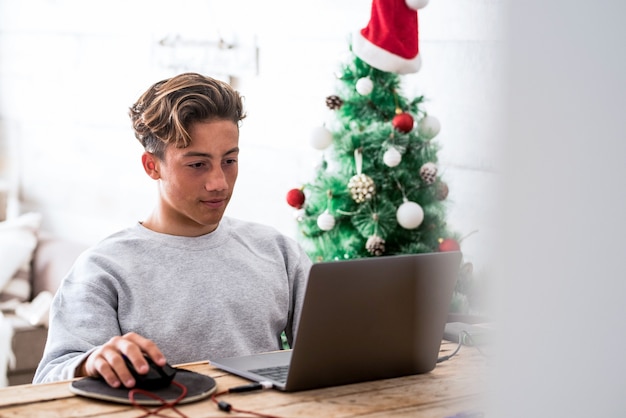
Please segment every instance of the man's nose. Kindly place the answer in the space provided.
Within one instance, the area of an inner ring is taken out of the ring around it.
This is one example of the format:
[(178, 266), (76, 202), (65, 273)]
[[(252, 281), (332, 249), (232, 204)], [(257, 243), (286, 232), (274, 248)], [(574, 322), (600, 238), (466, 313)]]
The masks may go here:
[(225, 190), (228, 188), (228, 184), (226, 180), (226, 177), (224, 172), (220, 166), (213, 169), (209, 172), (205, 181), (205, 189), (208, 191), (214, 191)]

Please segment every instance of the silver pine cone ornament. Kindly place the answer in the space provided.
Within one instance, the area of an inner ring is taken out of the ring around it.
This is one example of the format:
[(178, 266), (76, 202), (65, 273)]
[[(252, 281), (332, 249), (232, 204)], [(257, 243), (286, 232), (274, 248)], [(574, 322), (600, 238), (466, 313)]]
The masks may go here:
[(369, 253), (375, 256), (380, 256), (384, 254), (385, 250), (385, 240), (380, 237), (381, 236), (373, 235), (368, 238), (366, 244), (366, 248)]
[(424, 163), (420, 169), (420, 176), (426, 185), (430, 185), (434, 184), (436, 180), (437, 176), (437, 166), (432, 162)]

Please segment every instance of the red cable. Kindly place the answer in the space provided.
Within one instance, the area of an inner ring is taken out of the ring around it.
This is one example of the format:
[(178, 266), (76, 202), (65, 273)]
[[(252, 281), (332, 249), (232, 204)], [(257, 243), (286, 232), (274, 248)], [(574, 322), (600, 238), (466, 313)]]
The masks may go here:
[(217, 397), (230, 393), (230, 390), (225, 390), (217, 393), (214, 393), (211, 397), (212, 401), (217, 405), (219, 409), (225, 412), (232, 412), (230, 411), (241, 413), (254, 415), (263, 418), (280, 418), (280, 417), (272, 415), (263, 414), (258, 412), (239, 409), (234, 407), (230, 404), (223, 401), (218, 401)]
[[(158, 414), (165, 409), (171, 409), (183, 418), (189, 418), (175, 407), (186, 395), (188, 391), (185, 386), (175, 381), (171, 383), (181, 389), (181, 394), (174, 401), (170, 402), (151, 392), (137, 388), (131, 389), (129, 392), (129, 399), (132, 405), (142, 410), (147, 413), (137, 418), (143, 418), (154, 415), (160, 417), (168, 418), (167, 416)], [(259, 413), (254, 411), (250, 411), (236, 408), (225, 402), (218, 401), (217, 397), (230, 393), (230, 390), (226, 390), (221, 392), (215, 393), (211, 397), (212, 401), (216, 403), (220, 410), (227, 412), (235, 412), (253, 415), (263, 418), (281, 418), (276, 416)], [(153, 410), (148, 409), (147, 407), (138, 403), (135, 398), (136, 394), (140, 394), (158, 401), (162, 404), (159, 407)]]
[[(181, 388), (181, 393), (178, 398), (171, 402), (169, 402), (157, 395), (151, 392), (137, 388), (131, 389), (129, 392), (129, 399), (132, 405), (141, 409), (147, 413), (137, 418), (147, 417), (152, 415), (156, 416), (165, 417), (158, 413), (167, 408), (171, 409), (183, 418), (189, 418), (176, 408), (176, 406), (186, 395), (188, 390), (185, 386), (173, 380), (171, 384)], [(158, 408), (152, 411), (146, 407), (138, 403), (135, 399), (135, 394), (140, 394), (158, 401), (162, 404)]]

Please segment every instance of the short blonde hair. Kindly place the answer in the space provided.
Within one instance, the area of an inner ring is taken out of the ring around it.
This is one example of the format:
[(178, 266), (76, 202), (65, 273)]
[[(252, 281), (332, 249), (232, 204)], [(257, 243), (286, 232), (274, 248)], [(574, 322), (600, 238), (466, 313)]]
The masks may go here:
[(246, 117), (243, 107), (242, 96), (227, 83), (196, 73), (184, 73), (174, 77), (160, 81), (151, 86), (137, 101), (130, 109), (129, 113), (135, 136), (146, 150), (162, 160), (166, 149), (169, 144), (179, 148), (189, 147), (191, 140), (188, 131), (191, 125), (196, 122), (216, 119), (223, 120), (230, 120), (237, 124)]

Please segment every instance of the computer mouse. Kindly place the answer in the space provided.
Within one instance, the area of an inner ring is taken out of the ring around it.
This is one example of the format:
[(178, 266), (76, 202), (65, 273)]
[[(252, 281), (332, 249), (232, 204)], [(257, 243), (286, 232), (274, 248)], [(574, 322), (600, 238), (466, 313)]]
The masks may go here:
[(138, 388), (151, 390), (164, 388), (169, 386), (173, 380), (176, 374), (177, 369), (167, 364), (162, 367), (153, 362), (148, 356), (144, 356), (149, 366), (148, 372), (144, 374), (139, 374), (126, 356), (123, 357), (126, 363), (127, 367), (133, 376), (136, 382), (135, 387)]

